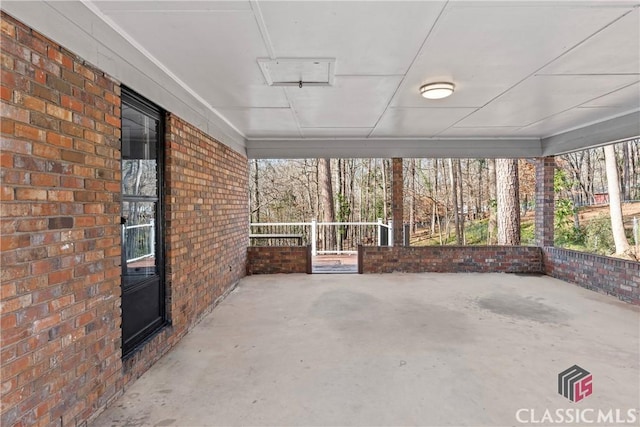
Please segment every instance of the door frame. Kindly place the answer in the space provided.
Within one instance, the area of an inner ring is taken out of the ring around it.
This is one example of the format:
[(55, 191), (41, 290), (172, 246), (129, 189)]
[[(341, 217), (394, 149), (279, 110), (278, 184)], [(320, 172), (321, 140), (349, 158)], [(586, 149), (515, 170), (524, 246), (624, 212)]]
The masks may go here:
[[(155, 245), (157, 276), (159, 283), (159, 322), (155, 322), (149, 330), (143, 329), (138, 332), (143, 334), (134, 340), (130, 347), (125, 348), (124, 337), (121, 341), (123, 359), (127, 359), (138, 351), (159, 332), (170, 324), (167, 307), (167, 284), (165, 270), (165, 219), (164, 215), (165, 187), (165, 169), (166, 115), (162, 108), (148, 100), (126, 86), (121, 85), (121, 110), (124, 103), (144, 114), (149, 116), (158, 121), (158, 125), (156, 142), (157, 194), (155, 221)], [(124, 245), (124, 233), (122, 233), (121, 250), (121, 300), (124, 296), (125, 276), (127, 266)], [(137, 196), (126, 197), (121, 190), (121, 209), (123, 201), (145, 201)], [(130, 289), (135, 289), (152, 279), (148, 279), (136, 284)], [(120, 151), (122, 154), (122, 124), (121, 127), (121, 144)], [(121, 309), (121, 331), (123, 312)]]

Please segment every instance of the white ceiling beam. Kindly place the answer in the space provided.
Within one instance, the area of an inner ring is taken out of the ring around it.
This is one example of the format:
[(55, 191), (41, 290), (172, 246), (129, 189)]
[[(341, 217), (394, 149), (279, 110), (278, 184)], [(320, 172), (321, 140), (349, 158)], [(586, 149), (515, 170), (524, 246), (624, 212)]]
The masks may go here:
[(247, 139), (247, 154), (249, 158), (262, 159), (315, 158), (329, 157), (334, 158), (389, 158), (393, 157), (414, 158), (531, 158), (541, 156), (541, 147), (540, 140), (536, 138), (518, 139), (445, 139), (362, 139)]
[(616, 142), (634, 139), (640, 137), (640, 110), (632, 113), (593, 124), (542, 139), (542, 152), (543, 156), (556, 155), (592, 148)]

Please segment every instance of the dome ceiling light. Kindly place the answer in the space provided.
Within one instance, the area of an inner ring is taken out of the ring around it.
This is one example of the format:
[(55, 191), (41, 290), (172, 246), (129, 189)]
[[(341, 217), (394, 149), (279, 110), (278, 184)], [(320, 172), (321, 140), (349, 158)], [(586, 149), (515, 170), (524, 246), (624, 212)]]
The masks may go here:
[(431, 99), (440, 99), (445, 98), (451, 95), (454, 91), (455, 87), (453, 83), (443, 82), (434, 83), (426, 84), (420, 87), (421, 94), (424, 98)]

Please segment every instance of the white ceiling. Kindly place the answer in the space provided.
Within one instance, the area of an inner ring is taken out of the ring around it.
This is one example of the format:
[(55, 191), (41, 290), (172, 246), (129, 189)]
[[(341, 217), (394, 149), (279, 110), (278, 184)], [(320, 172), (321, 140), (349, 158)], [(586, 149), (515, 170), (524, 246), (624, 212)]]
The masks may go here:
[[(336, 1), (92, 1), (78, 2), (45, 2), (47, 9), (6, 1), (1, 7), (47, 34), (58, 35), (70, 49), (85, 55), (118, 79), (174, 112), (201, 117), (194, 122), (230, 145), (245, 145), (251, 157), (302, 157), (325, 147), (329, 157), (336, 141), (348, 141), (353, 150), (345, 154), (365, 156), (371, 142), (402, 140), (412, 153), (424, 146), (424, 156), (445, 154), (439, 148), (451, 139), (462, 145), (466, 139), (471, 150), (460, 149), (459, 155), (521, 155), (523, 147), (532, 147), (531, 155), (552, 154), (640, 133), (635, 125), (640, 107), (640, 1)], [(268, 86), (257, 60), (280, 58), (335, 58), (335, 79), (332, 86)], [(455, 94), (444, 100), (427, 100), (418, 95), (421, 84), (447, 80), (456, 84)], [(625, 126), (608, 126), (615, 130), (605, 135), (583, 127), (623, 116)], [(93, 46), (72, 36), (73, 30), (56, 28), (62, 21), (76, 25), (83, 36), (95, 39)], [(513, 152), (504, 149), (506, 140), (515, 147)], [(600, 140), (587, 137), (596, 132)]]

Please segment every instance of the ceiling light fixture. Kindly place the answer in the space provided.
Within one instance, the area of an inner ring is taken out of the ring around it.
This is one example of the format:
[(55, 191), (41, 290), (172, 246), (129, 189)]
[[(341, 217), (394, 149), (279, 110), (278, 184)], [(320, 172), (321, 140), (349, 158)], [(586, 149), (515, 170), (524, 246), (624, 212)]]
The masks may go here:
[(440, 99), (445, 98), (451, 95), (454, 91), (455, 87), (453, 83), (441, 82), (436, 83), (432, 83), (421, 86), (420, 89), (421, 94), (424, 98), (431, 99)]

